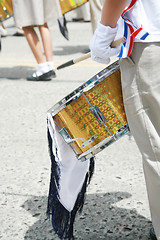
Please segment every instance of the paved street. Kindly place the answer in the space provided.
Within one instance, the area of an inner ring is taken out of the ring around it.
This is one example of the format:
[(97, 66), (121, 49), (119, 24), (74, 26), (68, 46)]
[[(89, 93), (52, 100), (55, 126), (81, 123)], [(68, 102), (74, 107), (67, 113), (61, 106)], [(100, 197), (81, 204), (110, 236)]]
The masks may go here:
[[(50, 161), (48, 153), (48, 146), (46, 134), (46, 113), (53, 105), (93, 76), (106, 66), (97, 63), (89, 59), (64, 69), (57, 71), (57, 77), (51, 81), (47, 82), (28, 82), (25, 77), (35, 72), (36, 63), (27, 43), (25, 37), (17, 37), (13, 36), (16, 30), (12, 18), (4, 22), (8, 32), (8, 36), (2, 39), (2, 50), (0, 54), (0, 173), (0, 240), (20, 240), (24, 239), (29, 240), (58, 240), (57, 236), (54, 235), (51, 224), (46, 218), (47, 199), (50, 179)], [(89, 240), (131, 240), (148, 239), (149, 230), (151, 226), (149, 208), (147, 198), (140, 154), (134, 141), (133, 137), (127, 135), (115, 143), (104, 150), (96, 156), (96, 163), (94, 176), (88, 189), (86, 201), (82, 214), (77, 216), (75, 226), (75, 235), (76, 239)], [(60, 33), (57, 25), (54, 24), (50, 26), (53, 38), (54, 54), (54, 61), (56, 66), (82, 55), (84, 51), (89, 45), (92, 34), (90, 23), (76, 22), (68, 21), (69, 39), (71, 40), (67, 41)], [(112, 61), (117, 60), (114, 57)]]

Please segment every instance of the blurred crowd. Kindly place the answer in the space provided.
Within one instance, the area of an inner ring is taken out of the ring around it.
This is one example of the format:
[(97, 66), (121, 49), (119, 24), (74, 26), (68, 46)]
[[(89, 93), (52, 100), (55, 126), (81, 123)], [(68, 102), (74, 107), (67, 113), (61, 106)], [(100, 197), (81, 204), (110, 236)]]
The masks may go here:
[[(77, 7), (73, 8), (68, 8), (69, 4), (67, 6), (66, 2), (71, 0), (62, 1), (60, 2), (57, 0), (48, 0), (44, 1), (32, 0), (27, 1), (21, 0), (8, 0), (0, 2), (0, 33), (1, 37), (7, 37), (7, 29), (5, 26), (5, 20), (9, 18), (9, 17), (13, 17), (16, 29), (14, 36), (24, 36), (26, 39), (37, 63), (37, 68), (35, 72), (30, 76), (26, 76), (26, 79), (30, 81), (46, 81), (50, 80), (56, 76), (53, 58), (54, 50), (53, 50), (51, 33), (49, 27), (49, 22), (58, 21), (59, 25), (61, 25), (60, 30), (62, 34), (67, 30), (67, 17), (69, 12), (72, 13), (72, 17), (71, 21), (78, 22), (91, 22), (91, 27), (93, 34), (97, 26), (97, 23), (100, 18), (102, 8), (103, 0), (83, 0), (81, 4)], [(64, 13), (62, 3), (65, 3), (65, 15)], [(84, 49), (84, 53), (90, 51), (89, 47), (86, 49)], [(39, 30), (39, 35), (35, 29), (35, 27)]]

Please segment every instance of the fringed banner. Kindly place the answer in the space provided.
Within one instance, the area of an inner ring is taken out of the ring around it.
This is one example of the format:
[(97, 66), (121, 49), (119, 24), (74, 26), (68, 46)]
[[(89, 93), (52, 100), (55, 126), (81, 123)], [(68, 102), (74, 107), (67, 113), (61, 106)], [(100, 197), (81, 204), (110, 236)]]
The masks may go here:
[(89, 1), (90, 0), (60, 0), (58, 1), (61, 9), (62, 17), (61, 17), (57, 19), (59, 27), (59, 29), (62, 35), (68, 40), (69, 40), (69, 35), (67, 27), (67, 22), (65, 16), (65, 14), (81, 6)]
[(57, 19), (58, 23), (59, 29), (62, 35), (68, 40), (69, 40), (69, 35), (67, 26), (67, 22), (65, 17), (63, 14), (61, 17)]
[[(89, 184), (94, 171), (94, 157), (87, 161), (82, 162), (75, 158), (74, 154), (69, 146), (61, 141), (62, 140), (56, 130), (53, 119), (50, 115), (47, 122), (48, 132), (47, 130), (48, 139), (49, 151), (51, 162), (51, 173), (49, 193), (48, 199), (47, 214), (49, 220), (51, 216), (52, 221), (53, 229), (60, 239), (74, 239), (73, 234), (73, 229), (75, 218), (77, 213), (81, 213), (84, 204), (87, 185)], [(70, 159), (68, 158), (73, 157)]]
[(89, 1), (87, 0), (59, 0), (59, 1), (61, 8), (62, 14), (65, 14), (75, 9), (76, 9), (76, 8), (81, 6), (87, 2)]

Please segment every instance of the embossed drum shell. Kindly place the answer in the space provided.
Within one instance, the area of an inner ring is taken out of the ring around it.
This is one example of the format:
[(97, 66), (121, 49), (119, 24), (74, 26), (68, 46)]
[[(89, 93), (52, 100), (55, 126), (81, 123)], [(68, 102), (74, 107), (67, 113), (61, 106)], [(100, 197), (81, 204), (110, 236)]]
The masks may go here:
[(3, 21), (7, 19), (13, 15), (13, 11), (12, 0), (0, 0), (0, 21)]
[(92, 106), (97, 105), (100, 110), (103, 114), (107, 120), (105, 124), (109, 129), (111, 131), (109, 132), (104, 125), (100, 125), (97, 120), (92, 114), (90, 110), (90, 105), (86, 99), (82, 94), (75, 100), (70, 104), (64, 108), (54, 116), (54, 121), (60, 130), (63, 126), (66, 130), (73, 139), (82, 138), (86, 140), (90, 139), (95, 134), (98, 136), (91, 144), (85, 147), (81, 146), (83, 140), (76, 140), (73, 145), (73, 149), (74, 148), (78, 154), (80, 154), (86, 151), (111, 135), (110, 133), (114, 134), (122, 127), (127, 123), (126, 117), (124, 109), (123, 101), (121, 89), (121, 82), (120, 71), (118, 70), (89, 90), (84, 93), (87, 98)]
[(82, 5), (88, 1), (89, 0), (59, 0), (61, 8), (62, 14), (64, 14)]

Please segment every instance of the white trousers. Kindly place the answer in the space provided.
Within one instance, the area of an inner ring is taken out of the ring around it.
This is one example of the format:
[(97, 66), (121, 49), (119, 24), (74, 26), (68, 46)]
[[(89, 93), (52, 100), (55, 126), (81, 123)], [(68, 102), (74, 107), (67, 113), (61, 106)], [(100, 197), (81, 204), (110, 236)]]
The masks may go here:
[(130, 129), (133, 135), (141, 153), (142, 154), (144, 171), (147, 189), (153, 226), (158, 240), (160, 240), (160, 43), (135, 43), (131, 57), (124, 59), (120, 60), (121, 71), (122, 77), (122, 84), (124, 103), (127, 117)]
[(99, 19), (100, 21), (102, 8), (103, 6), (104, 0), (89, 0), (90, 9), (91, 21), (92, 28), (93, 34), (95, 30), (96, 30), (98, 21)]

